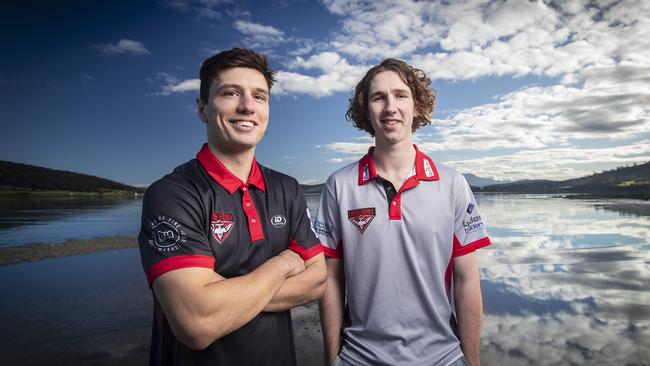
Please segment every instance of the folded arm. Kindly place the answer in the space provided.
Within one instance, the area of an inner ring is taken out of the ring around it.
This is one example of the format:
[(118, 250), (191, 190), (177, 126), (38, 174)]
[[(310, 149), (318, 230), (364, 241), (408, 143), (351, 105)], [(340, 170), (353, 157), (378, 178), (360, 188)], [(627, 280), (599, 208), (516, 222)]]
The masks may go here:
[(287, 278), (298, 274), (304, 271), (304, 262), (296, 253), (286, 250), (279, 255), (268, 260), (247, 275), (226, 279), (207, 268), (191, 267), (166, 272), (154, 280), (152, 287), (175, 335), (182, 343), (195, 350), (203, 349), (216, 340), (246, 324), (264, 309), (273, 298)]
[(305, 270), (297, 275), (287, 278), (271, 300), (264, 309), (264, 311), (283, 311), (321, 298), (325, 289), (325, 282), (327, 274), (325, 263), (324, 255), (320, 253), (304, 262)]
[(466, 358), (471, 366), (476, 366), (480, 365), (480, 340), (482, 317), (482, 299), (480, 287), (480, 281), (477, 262), (474, 252), (462, 256), (454, 258), (454, 295), (459, 331), (461, 347)]

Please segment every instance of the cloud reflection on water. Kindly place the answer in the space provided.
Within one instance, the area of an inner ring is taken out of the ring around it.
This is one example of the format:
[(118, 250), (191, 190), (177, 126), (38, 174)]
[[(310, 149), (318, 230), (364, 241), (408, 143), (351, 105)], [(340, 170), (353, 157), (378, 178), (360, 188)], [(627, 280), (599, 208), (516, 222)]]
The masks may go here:
[(650, 278), (650, 217), (645, 204), (610, 204), (604, 201), (570, 200), (545, 196), (476, 195), (494, 245), (479, 252), (485, 307), (482, 343), (482, 362), (488, 365), (600, 365), (626, 364), (648, 365), (650, 361), (650, 296), (647, 289)]

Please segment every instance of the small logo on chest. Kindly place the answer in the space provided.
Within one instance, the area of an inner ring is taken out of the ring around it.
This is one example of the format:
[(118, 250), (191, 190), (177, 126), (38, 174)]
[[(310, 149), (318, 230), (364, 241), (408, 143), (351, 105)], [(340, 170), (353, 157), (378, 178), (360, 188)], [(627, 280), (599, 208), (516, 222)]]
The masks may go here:
[(273, 215), (275, 216), (271, 217), (271, 224), (276, 228), (280, 228), (285, 226), (287, 221), (285, 217), (281, 215)]
[(219, 244), (222, 244), (227, 237), (228, 237), (234, 226), (234, 217), (232, 213), (222, 212), (214, 212), (211, 214), (210, 229), (212, 234)]
[(348, 210), (348, 217), (349, 221), (353, 223), (358, 230), (362, 233), (365, 231), (375, 217), (376, 215), (376, 211), (374, 207), (369, 208), (364, 208), (358, 209)]

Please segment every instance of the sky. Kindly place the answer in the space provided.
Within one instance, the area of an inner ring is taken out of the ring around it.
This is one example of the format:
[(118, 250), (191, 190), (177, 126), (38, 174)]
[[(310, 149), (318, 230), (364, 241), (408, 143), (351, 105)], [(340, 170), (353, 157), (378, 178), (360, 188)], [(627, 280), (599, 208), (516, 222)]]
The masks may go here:
[(279, 81), (271, 89), (269, 130), (255, 152), (260, 163), (309, 184), (322, 183), (331, 173), (363, 156), (373, 140), (345, 119), (348, 101), (357, 83), (368, 69), (388, 57), (397, 57), (426, 72), (438, 94), (432, 124), (416, 131), (415, 143), (436, 161), (479, 176), (500, 180), (541, 179), (563, 180), (650, 160), (650, 1), (416, 1), (293, 0), (272, 1), (190, 0), (148, 1), (2, 1), (0, 10), (0, 159), (89, 174), (144, 187), (195, 156), (205, 139), (205, 125), (196, 117), (195, 102), (198, 92), (198, 72), (202, 61), (215, 53), (235, 47), (250, 48), (267, 55)]

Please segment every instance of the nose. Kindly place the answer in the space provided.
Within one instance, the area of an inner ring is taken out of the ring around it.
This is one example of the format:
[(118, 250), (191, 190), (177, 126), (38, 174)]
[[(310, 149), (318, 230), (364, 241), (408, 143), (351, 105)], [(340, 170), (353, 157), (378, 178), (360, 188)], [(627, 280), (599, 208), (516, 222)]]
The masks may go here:
[(237, 108), (237, 112), (239, 113), (246, 114), (250, 114), (254, 112), (254, 103), (252, 95), (247, 94), (243, 94), (240, 99), (239, 104)]
[(396, 103), (395, 98), (391, 95), (389, 95), (385, 100), (384, 111), (389, 114), (392, 114), (396, 112), (397, 111), (396, 107)]

